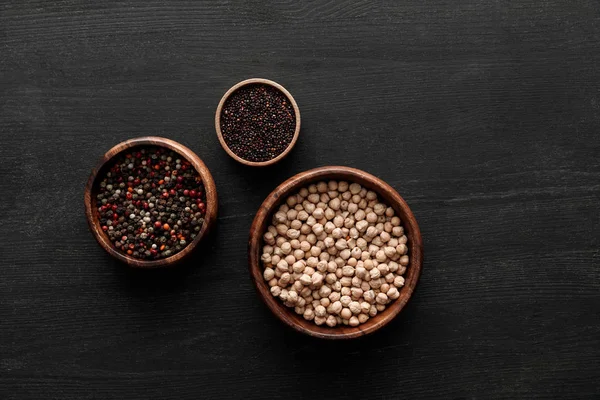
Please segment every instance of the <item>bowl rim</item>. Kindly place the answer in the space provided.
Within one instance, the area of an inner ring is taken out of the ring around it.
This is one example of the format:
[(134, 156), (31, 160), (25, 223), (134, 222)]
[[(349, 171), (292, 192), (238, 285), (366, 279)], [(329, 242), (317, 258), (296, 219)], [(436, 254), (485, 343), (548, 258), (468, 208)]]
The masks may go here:
[[(230, 88), (222, 97), (217, 107), (215, 114), (215, 128), (219, 142), (228, 155), (240, 163), (245, 165), (257, 167), (265, 167), (276, 163), (285, 157), (292, 149), (295, 145), (299, 136), (301, 124), (301, 120), (299, 108), (295, 99), (287, 89), (277, 82), (263, 78), (250, 78), (237, 83)], [(257, 162), (244, 159), (233, 152), (224, 140), (221, 128), (221, 115), (224, 104), (229, 97), (236, 91), (242, 87), (254, 84), (262, 84), (271, 86), (282, 92), (288, 99), (292, 105), (295, 113), (296, 124), (294, 134), (292, 140), (285, 150), (275, 158), (265, 161)]]
[[(326, 166), (305, 171), (293, 176), (278, 186), (268, 195), (259, 208), (251, 226), (248, 247), (248, 254), (249, 272), (261, 299), (276, 316), (287, 325), (299, 332), (312, 336), (325, 339), (348, 339), (360, 337), (372, 333), (386, 325), (399, 314), (411, 297), (418, 282), (422, 268), (423, 256), (423, 248), (422, 239), (419, 227), (413, 214), (405, 200), (388, 184), (382, 180), (362, 170), (343, 166)], [(318, 326), (312, 321), (306, 321), (292, 310), (271, 295), (269, 288), (263, 277), (259, 251), (262, 246), (262, 234), (270, 222), (271, 215), (287, 196), (311, 183), (332, 179), (358, 182), (376, 192), (388, 205), (393, 207), (397, 215), (401, 215), (403, 226), (408, 239), (409, 254), (411, 255), (407, 271), (404, 275), (406, 281), (400, 292), (400, 297), (393, 302), (380, 314), (357, 327), (339, 326), (332, 328), (324, 326)]]
[[(89, 228), (99, 245), (114, 258), (132, 267), (148, 269), (173, 266), (189, 256), (204, 237), (208, 234), (215, 222), (218, 206), (216, 187), (212, 175), (202, 160), (189, 148), (173, 140), (155, 136), (145, 136), (127, 140), (117, 144), (104, 154), (90, 173), (85, 189), (84, 197), (85, 213)], [(115, 157), (133, 148), (147, 146), (164, 147), (177, 153), (189, 161), (200, 176), (205, 187), (206, 203), (205, 221), (198, 235), (181, 251), (166, 258), (151, 261), (138, 259), (122, 253), (115, 248), (101, 228), (97, 216), (98, 210), (93, 205), (92, 195), (96, 193), (96, 184), (100, 173), (112, 163)]]

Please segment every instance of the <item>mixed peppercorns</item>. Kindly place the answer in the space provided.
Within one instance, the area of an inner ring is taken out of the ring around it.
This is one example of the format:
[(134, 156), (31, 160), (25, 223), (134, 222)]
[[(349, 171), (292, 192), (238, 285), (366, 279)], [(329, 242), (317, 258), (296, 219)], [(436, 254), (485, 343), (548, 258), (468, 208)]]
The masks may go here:
[(96, 199), (101, 228), (119, 251), (133, 257), (146, 260), (154, 260), (169, 257), (183, 250), (198, 234), (203, 226), (206, 209), (205, 191), (200, 175), (189, 162), (177, 153), (161, 147), (143, 147), (119, 156), (104, 176), (100, 176)]
[(358, 326), (385, 309), (386, 305), (400, 296), (400, 288), (404, 286), (404, 274), (409, 263), (407, 240), (401, 221), (392, 208), (379, 201), (376, 193), (368, 190), (357, 183), (330, 181), (311, 185), (290, 196), (272, 217), (272, 224), (263, 235), (264, 245), (261, 259), (264, 267), (263, 276), (268, 283), (272, 294), (305, 318), (319, 325), (335, 326), (340, 324)]
[(255, 162), (263, 162), (273, 159), (285, 151), (292, 141), (296, 127), (296, 119), (294, 109), (290, 101), (283, 92), (272, 86), (261, 84), (251, 84), (239, 88), (228, 97), (223, 106), (220, 118), (220, 126), (223, 138), (230, 150), (244, 160)]

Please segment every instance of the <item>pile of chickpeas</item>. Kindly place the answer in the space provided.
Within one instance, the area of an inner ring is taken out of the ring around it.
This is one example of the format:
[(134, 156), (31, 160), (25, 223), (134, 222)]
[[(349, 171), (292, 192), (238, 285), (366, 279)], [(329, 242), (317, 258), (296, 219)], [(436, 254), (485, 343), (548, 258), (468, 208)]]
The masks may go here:
[(365, 188), (359, 184), (333, 180), (309, 185), (286, 199), (272, 218), (272, 223), (263, 236), (264, 244), (261, 259), (264, 268), (263, 277), (268, 283), (272, 294), (297, 313), (318, 325), (336, 326), (340, 324), (358, 326), (385, 309), (386, 305), (399, 297), (399, 290), (404, 284), (403, 276), (409, 263), (407, 241), (401, 221), (392, 208), (380, 201), (376, 193)]

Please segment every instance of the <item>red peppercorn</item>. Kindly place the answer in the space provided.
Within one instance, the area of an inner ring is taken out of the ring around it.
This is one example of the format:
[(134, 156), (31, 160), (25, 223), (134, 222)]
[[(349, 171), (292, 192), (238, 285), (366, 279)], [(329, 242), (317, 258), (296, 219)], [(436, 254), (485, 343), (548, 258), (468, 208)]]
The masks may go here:
[(141, 181), (139, 180), (141, 179), (136, 178), (133, 182), (135, 186), (139, 185)]
[(163, 192), (162, 195), (162, 197), (167, 198), (169, 197), (169, 193), (167, 192)]
[(189, 192), (189, 196), (193, 198), (196, 197), (196, 193), (197, 194), (195, 190), (190, 190)]
[(109, 230), (108, 229), (108, 228), (105, 224), (103, 227), (102, 225), (102, 230), (105, 231)]
[(183, 178), (182, 176), (178, 176), (176, 180), (177, 180), (177, 183), (181, 183), (183, 182)]
[(173, 189), (172, 188), (169, 192), (169, 194), (174, 196), (175, 194), (176, 196), (176, 191)]
[(149, 204), (146, 202), (143, 203), (143, 207), (145, 210), (149, 209)]
[(163, 224), (159, 221), (156, 221), (155, 224), (155, 228), (160, 228), (162, 225)]
[(126, 195), (127, 200), (128, 199), (132, 199), (132, 195), (129, 191)]
[(151, 255), (155, 256), (157, 255), (157, 251), (154, 249), (152, 249), (151, 251), (150, 249)]
[(183, 192), (183, 194), (184, 196), (188, 196), (189, 194), (189, 190), (185, 189)]
[(118, 207), (116, 206), (118, 205), (112, 205), (112, 207), (111, 207), (113, 212), (116, 211)]

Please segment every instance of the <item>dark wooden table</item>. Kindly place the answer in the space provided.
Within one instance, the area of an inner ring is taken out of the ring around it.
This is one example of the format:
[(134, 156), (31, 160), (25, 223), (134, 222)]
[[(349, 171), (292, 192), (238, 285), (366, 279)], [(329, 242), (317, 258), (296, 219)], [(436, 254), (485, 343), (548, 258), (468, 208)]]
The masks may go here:
[[(7, 399), (387, 398), (599, 398), (600, 385), (600, 4), (596, 1), (295, 1), (16, 1), (0, 1), (0, 398)], [(247, 234), (256, 209), (267, 194), (284, 179), (309, 168), (333, 164), (351, 165), (375, 174), (393, 185), (410, 204), (422, 228), (426, 260), (418, 289), (402, 314), (383, 331), (356, 341), (334, 343), (304, 337), (284, 327), (258, 299), (245, 265)], [(203, 158), (215, 177), (221, 204), (216, 233), (183, 268), (167, 271), (129, 271), (109, 258), (89, 234), (83, 211), (83, 188), (92, 167), (104, 152), (123, 139), (156, 134), (182, 142)], [(302, 131), (297, 147), (282, 164), (266, 170), (249, 169), (230, 160), (219, 146), (212, 121), (220, 96), (233, 84), (248, 77), (266, 77), (282, 83), (294, 94), (302, 113)]]

